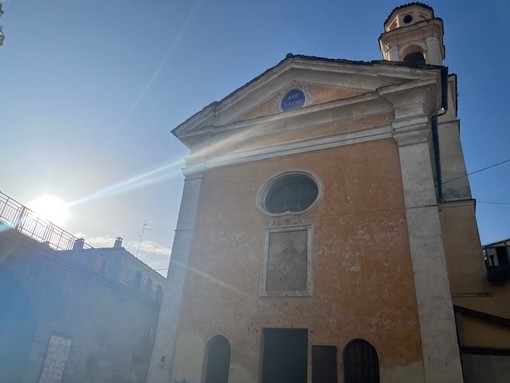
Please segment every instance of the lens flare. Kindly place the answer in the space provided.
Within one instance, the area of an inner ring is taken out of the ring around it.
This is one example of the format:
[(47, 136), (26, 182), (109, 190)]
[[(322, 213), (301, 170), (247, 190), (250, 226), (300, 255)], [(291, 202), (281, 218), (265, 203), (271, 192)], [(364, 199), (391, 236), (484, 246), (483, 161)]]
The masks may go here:
[(62, 200), (57, 197), (49, 195), (43, 195), (33, 201), (28, 205), (37, 215), (54, 223), (60, 225), (64, 222), (69, 215), (68, 204)]

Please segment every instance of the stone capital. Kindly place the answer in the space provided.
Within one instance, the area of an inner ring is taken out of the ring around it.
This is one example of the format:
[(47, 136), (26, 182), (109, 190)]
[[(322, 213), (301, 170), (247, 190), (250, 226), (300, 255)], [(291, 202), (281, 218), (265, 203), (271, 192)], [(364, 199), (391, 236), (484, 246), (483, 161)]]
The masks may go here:
[(392, 125), (393, 133), (393, 138), (397, 141), (398, 147), (422, 143), (429, 142), (431, 131), (428, 119), (426, 116), (417, 116), (417, 117), (395, 120)]

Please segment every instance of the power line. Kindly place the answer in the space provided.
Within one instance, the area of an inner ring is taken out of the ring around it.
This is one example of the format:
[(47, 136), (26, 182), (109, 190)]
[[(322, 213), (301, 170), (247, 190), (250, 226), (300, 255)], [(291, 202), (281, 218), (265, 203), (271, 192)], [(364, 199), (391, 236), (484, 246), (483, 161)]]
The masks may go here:
[(510, 202), (504, 202), (488, 201), (477, 201), (477, 204), (486, 204), (503, 205), (510, 205)]
[(476, 174), (481, 172), (495, 167), (506, 163), (510, 162), (510, 159), (507, 159), (502, 161), (488, 166), (466, 174), (466, 175), (459, 176), (448, 180), (441, 183), (443, 185), (450, 182), (467, 177), (471, 175)]

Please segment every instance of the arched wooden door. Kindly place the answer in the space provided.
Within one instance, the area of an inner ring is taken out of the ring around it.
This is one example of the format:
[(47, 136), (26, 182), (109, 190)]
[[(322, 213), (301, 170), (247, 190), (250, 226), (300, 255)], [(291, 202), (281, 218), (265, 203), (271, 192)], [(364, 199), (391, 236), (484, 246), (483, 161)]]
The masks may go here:
[(379, 383), (379, 366), (377, 353), (374, 347), (368, 342), (362, 339), (354, 339), (346, 345), (343, 355), (344, 365), (344, 383)]
[(229, 368), (230, 362), (230, 345), (228, 341), (224, 336), (219, 335), (212, 338), (207, 344), (204, 357), (204, 362), (205, 368), (202, 381), (205, 383), (228, 383)]

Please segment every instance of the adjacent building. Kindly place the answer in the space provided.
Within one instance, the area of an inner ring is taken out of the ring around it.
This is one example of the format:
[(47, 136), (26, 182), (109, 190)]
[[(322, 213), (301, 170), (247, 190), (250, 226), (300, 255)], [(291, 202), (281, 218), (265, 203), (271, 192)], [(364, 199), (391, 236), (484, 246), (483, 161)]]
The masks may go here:
[(50, 222), (39, 218), (28, 209), (4, 194), (0, 195), (0, 381), (7, 383), (84, 383), (145, 382), (165, 279), (122, 247), (122, 241), (119, 237), (112, 248), (93, 248)]
[[(509, 373), (508, 354), (510, 339), (508, 305), (503, 303), (509, 292), (487, 280), (460, 139), (457, 112), (457, 78), (444, 67), (443, 22), (428, 5), (412, 3), (394, 9), (384, 23), (384, 31), (379, 39), (383, 60), (366, 62), (291, 55), (220, 101), (212, 103), (173, 130), (174, 135), (189, 148), (183, 197), (147, 382), (154, 383), (229, 382), (233, 383), (312, 382), (504, 382)], [(475, 332), (482, 328), (488, 337)]]

